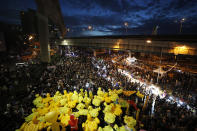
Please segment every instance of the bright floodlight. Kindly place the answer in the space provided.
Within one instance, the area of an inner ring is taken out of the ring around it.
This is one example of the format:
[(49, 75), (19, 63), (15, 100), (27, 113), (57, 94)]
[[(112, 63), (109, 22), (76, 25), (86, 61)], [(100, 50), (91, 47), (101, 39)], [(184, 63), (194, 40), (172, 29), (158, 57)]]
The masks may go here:
[(174, 49), (174, 54), (177, 54), (175, 55), (180, 54), (188, 54), (189, 48), (190, 47), (184, 46), (176, 46)]
[(62, 45), (68, 45), (68, 43), (65, 39), (63, 42), (62, 40)]
[(145, 41), (148, 43), (152, 43), (152, 41), (150, 40)]
[(31, 34), (28, 39), (31, 40), (33, 39), (33, 36)]

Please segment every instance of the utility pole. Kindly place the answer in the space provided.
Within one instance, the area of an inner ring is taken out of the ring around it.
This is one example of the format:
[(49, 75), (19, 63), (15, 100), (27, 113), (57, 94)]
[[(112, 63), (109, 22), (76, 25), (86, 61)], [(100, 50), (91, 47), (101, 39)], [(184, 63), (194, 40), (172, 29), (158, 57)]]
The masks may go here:
[(158, 85), (159, 76), (161, 71), (161, 67), (162, 57), (162, 46), (161, 48), (160, 61), (159, 71), (158, 74), (157, 79), (157, 83)]
[(152, 35), (157, 35), (157, 33), (159, 26), (158, 25), (154, 28), (153, 29)]
[(183, 23), (185, 20), (185, 18), (182, 18), (180, 22), (180, 35), (182, 33), (182, 29)]

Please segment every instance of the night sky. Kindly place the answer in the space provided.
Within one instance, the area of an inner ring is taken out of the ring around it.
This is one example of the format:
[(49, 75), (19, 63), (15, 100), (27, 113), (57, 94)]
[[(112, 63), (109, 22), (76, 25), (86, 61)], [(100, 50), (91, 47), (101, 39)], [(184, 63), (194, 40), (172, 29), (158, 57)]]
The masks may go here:
[[(70, 36), (87, 36), (91, 35), (95, 36), (102, 35), (136, 35), (151, 34), (154, 27), (159, 25), (158, 34), (179, 34), (180, 24), (181, 19), (185, 17), (185, 21), (183, 23), (183, 34), (197, 34), (197, 0), (59, 0), (66, 27), (71, 29), (70, 30), (67, 35)], [(36, 5), (34, 0), (4, 0), (0, 5), (0, 21), (16, 24), (20, 24), (20, 20), (19, 11), (23, 10), (27, 10), (29, 8), (36, 9)], [(128, 22), (127, 33), (123, 22)], [(88, 26), (89, 25), (93, 26), (93, 30), (87, 30)]]

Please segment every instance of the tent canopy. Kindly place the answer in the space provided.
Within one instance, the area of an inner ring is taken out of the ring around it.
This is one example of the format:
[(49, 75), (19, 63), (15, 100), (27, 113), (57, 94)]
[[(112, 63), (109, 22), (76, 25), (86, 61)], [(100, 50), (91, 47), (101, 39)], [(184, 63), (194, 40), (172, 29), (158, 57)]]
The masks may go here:
[(153, 70), (154, 73), (158, 73), (162, 75), (166, 73), (166, 71), (165, 71), (160, 67), (157, 69)]
[(132, 63), (136, 61), (137, 59), (134, 57), (128, 57), (127, 60), (129, 63)]

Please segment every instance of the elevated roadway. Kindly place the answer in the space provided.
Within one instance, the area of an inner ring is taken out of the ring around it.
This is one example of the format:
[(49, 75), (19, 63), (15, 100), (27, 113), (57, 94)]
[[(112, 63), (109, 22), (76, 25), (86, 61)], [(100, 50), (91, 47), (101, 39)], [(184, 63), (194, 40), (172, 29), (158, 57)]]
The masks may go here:
[(107, 36), (87, 37), (70, 37), (66, 38), (60, 42), (58, 42), (60, 46), (61, 45), (68, 45), (75, 46), (88, 47), (98, 49), (100, 48), (120, 50), (128, 50), (136, 52), (140, 52), (159, 53), (168, 53), (178, 55), (178, 54), (191, 55), (197, 55), (197, 38), (196, 36), (186, 35), (188, 36), (182, 35), (174, 35), (152, 36), (134, 35), (132, 36)]

